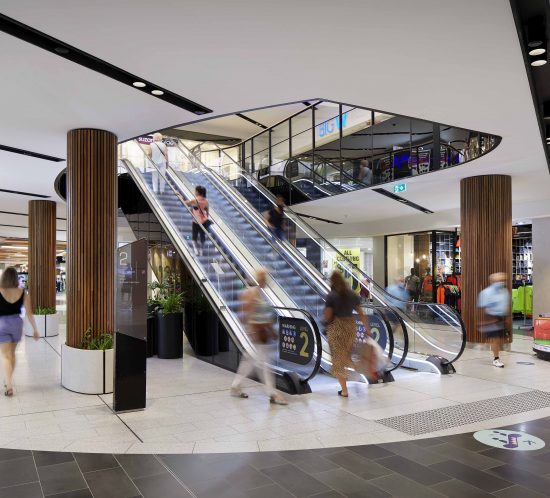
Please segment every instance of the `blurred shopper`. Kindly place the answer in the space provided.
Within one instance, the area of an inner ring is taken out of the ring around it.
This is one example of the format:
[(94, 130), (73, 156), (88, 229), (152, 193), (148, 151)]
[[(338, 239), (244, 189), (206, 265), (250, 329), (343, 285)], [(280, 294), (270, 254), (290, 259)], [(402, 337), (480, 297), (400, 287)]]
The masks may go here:
[(204, 256), (205, 232), (201, 227), (207, 230), (212, 222), (209, 219), (209, 204), (206, 198), (206, 188), (200, 185), (195, 187), (195, 198), (185, 201), (185, 205), (191, 205), (193, 210), (192, 214), (193, 218), (192, 227), (192, 238), (195, 255)]
[(348, 397), (346, 368), (355, 368), (352, 358), (352, 353), (357, 334), (356, 319), (352, 311), (356, 311), (364, 326), (366, 334), (370, 336), (370, 327), (366, 316), (360, 304), (360, 297), (349, 288), (340, 272), (335, 270), (331, 275), (330, 280), (331, 289), (326, 299), (324, 314), (324, 320), (327, 325), (327, 336), (330, 348), (332, 360), (332, 375), (338, 379), (342, 390), (338, 391), (338, 396)]
[(411, 301), (418, 302), (419, 298), (421, 289), (421, 280), (417, 275), (416, 268), (410, 268), (410, 275), (405, 278), (405, 290), (409, 293)]
[(393, 284), (391, 284), (385, 289), (391, 296), (390, 300), (390, 304), (403, 311), (407, 310), (406, 309), (406, 303), (410, 300), (410, 296), (405, 287), (405, 280), (403, 276), (400, 276), (395, 279)]
[(370, 283), (367, 277), (361, 281), (360, 296), (362, 304), (363, 303), (367, 303), (370, 299), (370, 294), (371, 294), (369, 289)]
[(373, 173), (370, 165), (368, 160), (364, 159), (360, 161), (359, 180), (361, 182), (365, 185), (368, 186), (372, 185), (373, 177)]
[(486, 334), (494, 356), (493, 365), (499, 368), (505, 367), (498, 355), (502, 349), (506, 331), (506, 318), (510, 312), (510, 295), (506, 285), (508, 278), (507, 273), (494, 273), (489, 276), (489, 286), (480, 292), (478, 299), (478, 307), (484, 311), (484, 316), (481, 327), (481, 331)]
[(157, 168), (153, 170), (152, 179), (153, 187), (153, 191), (157, 193), (163, 190), (165, 185), (164, 176), (166, 171), (168, 160), (167, 146), (163, 142), (163, 138), (162, 134), (157, 132), (153, 134), (153, 141), (150, 146), (151, 148), (151, 158), (153, 162), (157, 167)]
[(241, 384), (253, 371), (257, 370), (272, 404), (284, 405), (288, 404), (284, 397), (276, 391), (274, 377), (268, 366), (270, 350), (277, 350), (270, 345), (277, 337), (274, 327), (276, 316), (273, 308), (266, 300), (262, 290), (267, 282), (267, 270), (261, 268), (255, 272), (255, 278), (258, 284), (247, 289), (243, 292), (242, 299), (243, 312), (242, 319), (250, 339), (255, 348), (255, 359), (246, 352), (243, 356), (231, 388), (231, 395), (248, 399), (248, 395), (241, 390)]
[(266, 216), (266, 220), (271, 231), (273, 235), (281, 240), (285, 240), (284, 227), (285, 224), (284, 217), (285, 200), (283, 196), (278, 195), (276, 201), (276, 205), (271, 208), (268, 212)]
[(24, 289), (19, 288), (18, 274), (16, 268), (9, 267), (4, 270), (0, 279), (0, 347), (4, 376), (5, 396), (13, 396), (13, 374), (16, 363), (15, 351), (22, 336), (23, 321), (21, 317), (21, 310), (24, 305), (26, 315), (33, 329), (33, 336), (35, 340), (39, 340), (39, 333), (33, 316), (30, 298)]

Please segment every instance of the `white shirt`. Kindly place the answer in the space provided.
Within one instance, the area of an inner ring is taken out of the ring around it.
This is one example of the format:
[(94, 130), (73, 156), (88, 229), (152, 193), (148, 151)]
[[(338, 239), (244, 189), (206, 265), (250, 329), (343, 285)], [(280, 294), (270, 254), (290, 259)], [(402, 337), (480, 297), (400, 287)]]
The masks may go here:
[(155, 164), (160, 165), (165, 165), (167, 156), (167, 148), (165, 144), (159, 141), (154, 141), (156, 142), (151, 143), (152, 160)]
[(486, 313), (492, 316), (503, 317), (509, 313), (510, 305), (510, 298), (508, 290), (501, 281), (493, 284), (481, 291), (478, 297), (478, 307), (485, 309)]

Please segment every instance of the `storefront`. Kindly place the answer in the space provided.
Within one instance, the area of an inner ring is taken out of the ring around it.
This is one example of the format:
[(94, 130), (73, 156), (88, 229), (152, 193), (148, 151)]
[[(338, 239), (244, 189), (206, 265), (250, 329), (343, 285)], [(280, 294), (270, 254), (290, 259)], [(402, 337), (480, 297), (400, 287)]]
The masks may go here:
[(420, 300), (426, 302), (435, 302), (448, 304), (460, 310), (460, 248), (459, 239), (456, 231), (430, 231), (385, 236), (385, 282), (386, 286), (395, 282), (404, 282), (412, 274), (411, 270), (419, 277), (420, 281), (418, 291)]

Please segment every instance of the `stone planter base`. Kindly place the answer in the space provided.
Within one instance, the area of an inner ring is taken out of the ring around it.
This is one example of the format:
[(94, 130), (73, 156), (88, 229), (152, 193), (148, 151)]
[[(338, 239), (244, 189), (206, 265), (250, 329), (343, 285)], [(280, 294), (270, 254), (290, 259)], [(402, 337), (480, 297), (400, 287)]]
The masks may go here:
[(72, 391), (84, 394), (107, 394), (113, 392), (113, 383), (114, 349), (104, 350), (86, 350), (70, 347), (63, 343), (62, 347), (61, 366), (62, 370), (61, 381), (63, 387)]
[[(34, 315), (35, 321), (39, 332), (41, 337), (51, 337), (59, 335), (59, 325), (60, 313), (58, 312), (54, 314), (44, 315)], [(33, 331), (29, 320), (25, 317), (24, 326), (24, 332), (26, 336), (33, 337)]]

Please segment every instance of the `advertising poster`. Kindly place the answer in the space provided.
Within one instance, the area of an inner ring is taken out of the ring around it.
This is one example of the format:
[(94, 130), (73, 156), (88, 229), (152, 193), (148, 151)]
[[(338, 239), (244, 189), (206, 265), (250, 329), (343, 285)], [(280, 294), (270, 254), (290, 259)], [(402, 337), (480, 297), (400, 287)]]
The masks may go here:
[[(387, 343), (388, 336), (385, 324), (379, 316), (373, 314), (367, 316), (373, 339), (377, 342), (382, 349), (385, 350)], [(365, 332), (363, 324), (358, 318), (356, 321), (357, 331), (357, 335), (356, 342), (361, 343), (365, 343)]]
[(314, 351), (314, 337), (309, 325), (305, 320), (293, 318), (281, 317), (279, 320), (279, 355), (280, 359), (303, 365), (307, 364), (312, 360)]
[(349, 263), (345, 259), (351, 261), (355, 268), (360, 268), (360, 260), (361, 256), (359, 248), (343, 248), (333, 257), (333, 270), (337, 270), (341, 272), (349, 286), (358, 294), (360, 294), (360, 286), (357, 279), (360, 279), (359, 272), (356, 272), (356, 278), (353, 278), (351, 272), (344, 267), (349, 267)]

